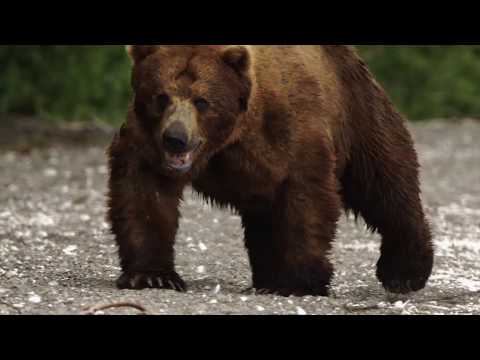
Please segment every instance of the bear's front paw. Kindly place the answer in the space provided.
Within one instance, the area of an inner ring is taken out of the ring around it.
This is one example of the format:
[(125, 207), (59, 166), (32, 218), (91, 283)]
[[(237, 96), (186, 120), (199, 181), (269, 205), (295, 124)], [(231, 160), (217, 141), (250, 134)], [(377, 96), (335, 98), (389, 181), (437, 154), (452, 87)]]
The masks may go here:
[(187, 286), (180, 276), (175, 272), (164, 273), (154, 272), (124, 272), (119, 278), (116, 284), (119, 289), (141, 290), (144, 289), (166, 289), (175, 290), (179, 292), (187, 292)]
[(428, 251), (423, 254), (410, 255), (406, 256), (392, 255), (383, 254), (377, 265), (377, 277), (383, 285), (386, 290), (392, 293), (399, 294), (406, 294), (424, 289), (432, 272), (433, 264), (433, 252)]

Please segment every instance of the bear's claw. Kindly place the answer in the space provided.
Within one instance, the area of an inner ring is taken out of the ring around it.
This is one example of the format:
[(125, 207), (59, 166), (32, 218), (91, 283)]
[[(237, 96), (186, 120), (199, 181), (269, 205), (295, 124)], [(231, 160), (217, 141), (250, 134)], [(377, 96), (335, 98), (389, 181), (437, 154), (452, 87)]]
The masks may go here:
[(419, 291), (425, 288), (428, 278), (418, 278), (413, 280), (384, 280), (383, 283), (385, 290), (393, 294), (402, 294), (402, 295), (411, 293)]
[(176, 272), (166, 273), (161, 273), (149, 272), (147, 273), (133, 272), (123, 273), (117, 281), (117, 287), (122, 290), (162, 289), (175, 290), (179, 292), (187, 292), (187, 286), (180, 276)]
[(292, 296), (297, 297), (312, 296), (316, 296), (329, 297), (329, 286), (318, 286), (320, 287), (306, 289), (296, 288), (284, 288), (286, 287), (280, 288), (255, 288), (253, 294), (263, 296), (269, 295), (273, 296), (288, 297)]

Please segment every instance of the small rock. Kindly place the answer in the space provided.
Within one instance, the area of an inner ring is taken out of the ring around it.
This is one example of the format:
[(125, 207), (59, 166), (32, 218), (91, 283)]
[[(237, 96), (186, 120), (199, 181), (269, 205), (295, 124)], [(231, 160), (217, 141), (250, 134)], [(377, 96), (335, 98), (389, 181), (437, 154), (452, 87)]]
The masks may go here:
[(5, 274), (7, 278), (9, 278), (14, 277), (18, 275), (18, 271), (15, 269), (10, 271), (9, 271)]
[(35, 295), (30, 296), (28, 300), (29, 302), (34, 303), (36, 304), (41, 303), (42, 299), (39, 295), (33, 294)]
[(398, 301), (394, 303), (394, 308), (399, 309), (404, 309), (407, 303), (405, 303), (402, 301)]
[(299, 307), (297, 307), (296, 310), (297, 310), (297, 314), (300, 315), (307, 315), (307, 313), (303, 308)]
[(11, 192), (17, 192), (19, 190), (18, 186), (14, 184), (10, 184), (8, 187), (8, 190)]
[(46, 168), (48, 169), (45, 169), (43, 173), (45, 177), (51, 177), (49, 178), (55, 177), (59, 174), (58, 173), (56, 169), (50, 168)]
[(63, 251), (66, 255), (70, 256), (74, 256), (77, 254), (73, 253), (78, 249), (78, 246), (74, 245), (71, 245), (63, 249)]
[(45, 214), (41, 213), (38, 213), (37, 215), (30, 219), (30, 223), (31, 225), (40, 226), (45, 226), (50, 227), (55, 225), (55, 221), (49, 216)]
[(377, 304), (377, 306), (379, 309), (383, 309), (387, 308), (387, 304), (385, 302), (381, 302)]
[(0, 217), (1, 219), (5, 219), (10, 217), (12, 216), (11, 212), (7, 211), (3, 211), (5, 212), (0, 213)]

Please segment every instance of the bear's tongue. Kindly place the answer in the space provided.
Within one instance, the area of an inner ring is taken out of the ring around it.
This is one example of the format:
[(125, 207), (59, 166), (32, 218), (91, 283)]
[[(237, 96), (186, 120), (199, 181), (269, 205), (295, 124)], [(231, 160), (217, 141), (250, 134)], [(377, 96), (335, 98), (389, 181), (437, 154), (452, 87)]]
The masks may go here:
[(178, 167), (182, 167), (190, 165), (190, 164), (192, 160), (192, 154), (190, 151), (189, 153), (177, 154), (173, 154), (167, 153), (166, 156), (167, 160), (171, 166)]

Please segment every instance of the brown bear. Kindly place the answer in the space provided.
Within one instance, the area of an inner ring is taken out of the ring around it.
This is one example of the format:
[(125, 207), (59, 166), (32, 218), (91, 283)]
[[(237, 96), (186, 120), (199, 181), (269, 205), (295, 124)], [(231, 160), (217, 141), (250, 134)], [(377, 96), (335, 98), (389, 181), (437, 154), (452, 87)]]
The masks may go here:
[(406, 293), (424, 288), (432, 271), (433, 249), (430, 230), (422, 207), (419, 184), (419, 165), (414, 145), (403, 118), (352, 47), (340, 45), (308, 46), (286, 46), (132, 45), (128, 49), (134, 63), (132, 80), (134, 95), (127, 121), (115, 137), (110, 148), (109, 218), (118, 246), (123, 272), (116, 285), (122, 289), (164, 288), (185, 291), (186, 285), (174, 268), (174, 245), (180, 217), (179, 208), (185, 186), (190, 186), (215, 204), (234, 208), (241, 215), (253, 277), (253, 287), (263, 293), (273, 293), (286, 296), (328, 295), (333, 269), (328, 257), (342, 208), (362, 217), (372, 231), (378, 231), (383, 238), (377, 276), (387, 290), (396, 293)]

